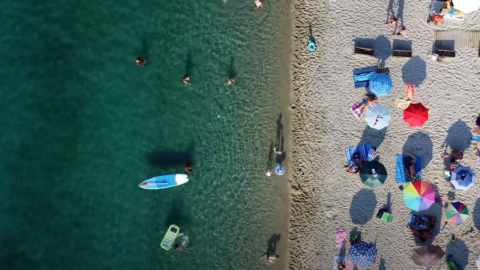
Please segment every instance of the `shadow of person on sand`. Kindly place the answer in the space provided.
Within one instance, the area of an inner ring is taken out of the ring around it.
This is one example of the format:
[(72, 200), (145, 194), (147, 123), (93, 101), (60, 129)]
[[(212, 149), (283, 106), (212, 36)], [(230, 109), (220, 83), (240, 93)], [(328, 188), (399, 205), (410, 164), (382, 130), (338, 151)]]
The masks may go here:
[(281, 238), (281, 234), (279, 233), (271, 236), (267, 243), (267, 254), (276, 254), (277, 249), (277, 245)]
[(311, 23), (309, 26), (309, 39), (312, 40), (313, 43), (316, 43), (315, 39), (313, 35)]
[(405, 84), (410, 83), (414, 83), (417, 85), (415, 86), (420, 86), (423, 82), (427, 76), (426, 65), (425, 61), (423, 60), (418, 56), (413, 56), (415, 57), (410, 58), (404, 66), (403, 65), (402, 72), (402, 77), (403, 81)]
[(379, 270), (386, 270), (385, 259), (381, 258), (380, 257), (380, 261)]
[(283, 131), (282, 114), (280, 114), (277, 120), (277, 124), (276, 137), (274, 145), (274, 150), (277, 154), (275, 158), (275, 160), (277, 164), (281, 164), (286, 158), (286, 154), (284, 150), (284, 142)]
[(350, 205), (350, 216), (354, 224), (364, 225), (373, 218), (377, 202), (375, 193), (369, 189), (363, 189), (353, 196), (352, 201)]
[(409, 149), (413, 149), (413, 154), (417, 157), (422, 157), (422, 168), (425, 168), (429, 164), (432, 159), (433, 155), (433, 144), (431, 140), (429, 135), (423, 132), (418, 131), (408, 137), (402, 149), (402, 155), (408, 156)]
[(267, 165), (266, 170), (271, 169), (272, 169), (273, 164), (274, 152), (274, 146), (273, 142), (271, 142), (269, 150), (267, 162), (266, 167)]

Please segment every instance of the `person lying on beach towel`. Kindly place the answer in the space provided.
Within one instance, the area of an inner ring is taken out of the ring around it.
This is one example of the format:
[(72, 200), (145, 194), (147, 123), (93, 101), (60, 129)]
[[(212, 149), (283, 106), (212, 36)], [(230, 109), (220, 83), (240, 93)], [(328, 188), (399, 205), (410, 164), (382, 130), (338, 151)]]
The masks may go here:
[(415, 165), (417, 158), (413, 153), (413, 149), (414, 148), (410, 149), (408, 153), (409, 155), (412, 159), (409, 164), (408, 168), (409, 169), (404, 171), (409, 172), (410, 176), (413, 180), (417, 180), (418, 174), (415, 169)]
[(367, 94), (361, 101), (354, 104), (350, 109), (353, 115), (358, 119), (366, 115), (367, 110), (369, 107), (378, 103), (377, 100), (378, 98), (373, 94)]

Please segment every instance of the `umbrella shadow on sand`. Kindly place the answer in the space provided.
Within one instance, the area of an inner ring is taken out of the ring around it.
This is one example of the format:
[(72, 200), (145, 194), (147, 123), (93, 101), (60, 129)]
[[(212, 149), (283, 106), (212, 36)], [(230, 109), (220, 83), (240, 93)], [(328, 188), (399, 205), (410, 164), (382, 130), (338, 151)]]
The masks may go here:
[(455, 242), (451, 242), (447, 245), (446, 250), (446, 260), (448, 261), (450, 260), (456, 263), (459, 267), (459, 269), (463, 269), (467, 266), (469, 258), (469, 250), (464, 241), (458, 238), (457, 238)]
[(402, 70), (402, 74), (403, 82), (406, 83), (415, 83), (418, 87), (425, 79), (427, 74), (426, 73), (426, 62), (416, 55), (409, 60), (407, 62), (403, 67)]
[(445, 141), (442, 145), (442, 147), (449, 147), (453, 150), (459, 150), (463, 152), (470, 147), (471, 143), (471, 130), (464, 121), (458, 120), (449, 128), (447, 132), (447, 136)]
[(380, 64), (385, 67), (385, 61), (390, 57), (392, 53), (391, 44), (389, 40), (384, 36), (378, 36), (374, 41), (373, 45), (374, 49), (374, 57), (379, 60)]
[(480, 230), (480, 197), (476, 202), (472, 213), (471, 214), (475, 227), (478, 230)]
[(402, 149), (402, 155), (408, 155), (409, 150), (413, 148), (413, 154), (418, 157), (422, 157), (422, 168), (426, 167), (432, 159), (433, 151), (433, 144), (429, 135), (425, 133), (421, 132), (416, 132), (408, 137)]
[(359, 143), (360, 145), (365, 144), (371, 144), (371, 146), (375, 149), (379, 147), (382, 142), (384, 141), (387, 130), (388, 127), (383, 129), (379, 130), (372, 128), (367, 125), (362, 135), (361, 139)]
[(353, 196), (351, 205), (350, 206), (350, 215), (353, 223), (355, 224), (364, 225), (373, 218), (375, 210), (377, 203), (376, 194), (371, 190), (367, 189), (363, 189)]

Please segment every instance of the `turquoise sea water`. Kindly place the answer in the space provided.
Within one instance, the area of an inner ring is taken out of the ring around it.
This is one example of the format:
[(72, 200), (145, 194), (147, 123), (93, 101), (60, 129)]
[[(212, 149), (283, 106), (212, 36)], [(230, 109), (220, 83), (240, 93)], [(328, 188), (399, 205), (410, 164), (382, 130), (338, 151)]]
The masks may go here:
[[(266, 251), (268, 239), (280, 230), (276, 210), (282, 202), (281, 187), (287, 178), (278, 177), (267, 179), (264, 174), (271, 143), (275, 140), (277, 118), (288, 106), (288, 52), (289, 5), (287, 1), (265, 1), (263, 9), (255, 10), (253, 1), (222, 0), (146, 1), (75, 1), (57, 0), (42, 2), (5, 0), (1, 2), (0, 65), (0, 217), (0, 269), (70, 269), (261, 269), (269, 267), (257, 258)], [(171, 189), (158, 191), (141, 190), (137, 185), (143, 180), (158, 175), (182, 172), (185, 162), (192, 162), (194, 167), (188, 184)], [(179, 225), (189, 241), (188, 252), (166, 251), (159, 248), (159, 243), (171, 223)], [(137, 56), (147, 57), (147, 67), (137, 67), (134, 62)], [(192, 86), (185, 86), (181, 80), (185, 74), (190, 75)], [(235, 84), (227, 88), (226, 83), (229, 76), (235, 77)], [(281, 242), (285, 245), (287, 236), (283, 233)]]

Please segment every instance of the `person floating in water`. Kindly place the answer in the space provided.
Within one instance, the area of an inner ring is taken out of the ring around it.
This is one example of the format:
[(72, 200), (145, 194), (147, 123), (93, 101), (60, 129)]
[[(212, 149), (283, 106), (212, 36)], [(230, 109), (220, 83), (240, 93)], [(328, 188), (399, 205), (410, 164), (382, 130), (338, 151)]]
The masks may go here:
[(261, 1), (259, 0), (255, 0), (256, 9), (257, 8), (262, 8), (263, 6)]
[(187, 173), (192, 171), (192, 165), (189, 163), (188, 162), (185, 166), (185, 172)]
[(191, 83), (189, 83), (190, 78), (189, 77), (188, 75), (183, 77), (183, 82), (188, 85), (191, 85)]
[(146, 59), (143, 57), (138, 57), (136, 60), (136, 64), (139, 66), (144, 66), (146, 63)]
[(229, 78), (227, 82), (227, 85), (230, 85), (234, 83), (234, 79), (230, 78)]
[(184, 251), (183, 247), (179, 245), (177, 244), (179, 243), (175, 243), (173, 247), (174, 250), (183, 251)]

